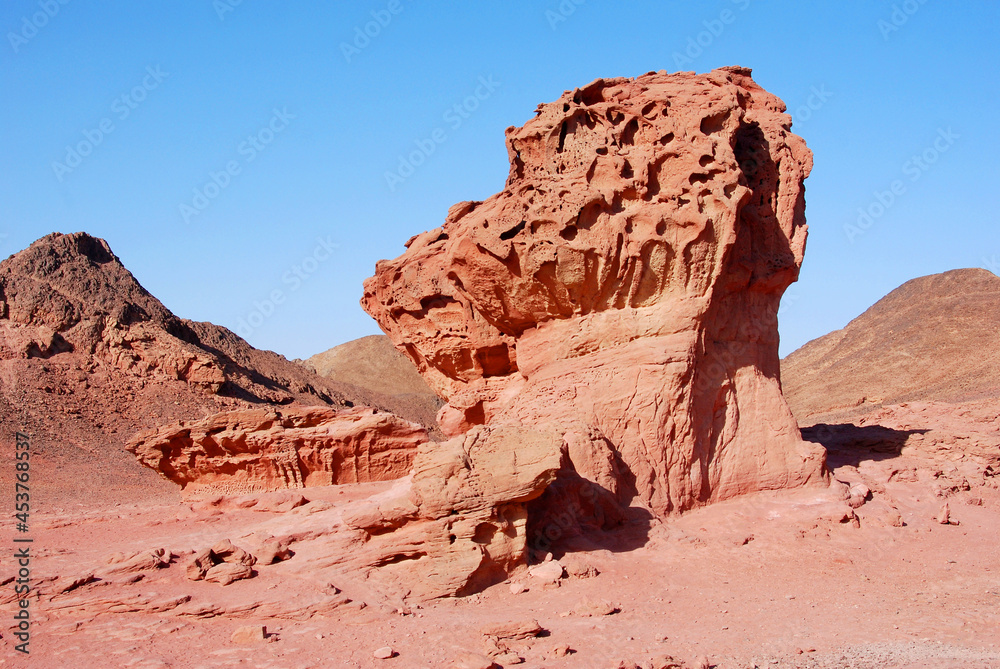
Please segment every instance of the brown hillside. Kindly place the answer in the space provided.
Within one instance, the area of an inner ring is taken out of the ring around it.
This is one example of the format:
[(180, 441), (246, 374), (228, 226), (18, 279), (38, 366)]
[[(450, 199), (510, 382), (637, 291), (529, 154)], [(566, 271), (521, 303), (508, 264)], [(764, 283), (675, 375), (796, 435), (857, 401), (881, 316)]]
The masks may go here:
[(816, 423), (820, 416), (844, 418), (884, 405), (917, 400), (955, 402), (1000, 396), (1000, 278), (983, 269), (961, 269), (914, 279), (900, 286), (842, 329), (807, 343), (782, 361), (783, 390), (800, 424)]
[(37, 461), (36, 493), (61, 501), (93, 499), (96, 494), (123, 501), (153, 494), (173, 494), (175, 489), (121, 448), (135, 432), (182, 420), (200, 419), (219, 411), (291, 404), (346, 406), (365, 404), (407, 415), (406, 407), (351, 386), (321, 377), (273, 352), (257, 350), (225, 327), (179, 319), (137, 282), (104, 241), (83, 233), (67, 234), (51, 234), (0, 263), (0, 427), (4, 446), (12, 446), (15, 430), (30, 434)]
[(409, 359), (394, 347), (390, 339), (384, 335), (372, 335), (350, 341), (313, 356), (302, 362), (305, 367), (334, 381), (353, 386), (386, 398), (385, 402), (406, 406), (411, 419), (424, 425), (433, 431), (436, 427), (435, 416), (442, 403), (435, 393), (431, 390)]

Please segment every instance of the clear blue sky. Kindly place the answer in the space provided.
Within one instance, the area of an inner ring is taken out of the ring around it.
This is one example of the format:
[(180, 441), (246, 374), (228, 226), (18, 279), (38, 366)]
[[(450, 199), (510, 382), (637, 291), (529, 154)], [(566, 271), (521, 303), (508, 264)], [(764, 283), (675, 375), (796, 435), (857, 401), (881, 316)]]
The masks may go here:
[[(266, 3), (260, 0), (149, 2), (62, 0), (5, 0), (0, 11), (0, 157), (0, 255), (15, 253), (46, 233), (84, 231), (105, 238), (143, 285), (181, 317), (211, 321), (241, 332), (253, 345), (300, 358), (379, 329), (357, 304), (377, 259), (398, 256), (409, 236), (440, 225), (451, 203), (487, 197), (502, 187), (508, 170), (502, 131), (531, 119), (535, 106), (598, 77), (635, 76), (651, 70), (706, 70), (733, 63), (753, 68), (756, 81), (785, 100), (815, 156), (815, 169), (807, 182), (808, 248), (800, 281), (788, 291), (781, 315), (782, 354), (845, 324), (887, 292), (909, 278), (959, 267), (1000, 265), (1000, 231), (994, 210), (999, 178), (997, 130), (1000, 4), (991, 1), (823, 2), (622, 2), (568, 1), (526, 2), (429, 3), (400, 0), (324, 3)], [(440, 143), (414, 172), (390, 189), (384, 176), (437, 129)], [(849, 235), (844, 226), (857, 225), (859, 207), (877, 214), (859, 234)], [(482, 98), (465, 117), (448, 111), (478, 90)], [(882, 212), (876, 193), (893, 190), (899, 192)], [(266, 301), (277, 291), (281, 301), (265, 319)], [(85, 156), (66, 153), (81, 144)]]

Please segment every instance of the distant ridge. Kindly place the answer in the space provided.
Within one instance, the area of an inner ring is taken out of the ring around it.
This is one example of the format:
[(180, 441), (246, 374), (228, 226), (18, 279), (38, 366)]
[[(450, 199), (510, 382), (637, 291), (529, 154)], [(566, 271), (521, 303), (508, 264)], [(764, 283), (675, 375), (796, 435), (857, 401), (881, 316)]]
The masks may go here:
[(390, 398), (393, 403), (406, 405), (408, 412), (419, 417), (414, 419), (433, 430), (436, 428), (435, 415), (442, 402), (426, 383), (410, 360), (395, 348), (386, 335), (372, 335), (350, 341), (313, 356), (300, 364), (324, 377)]
[(905, 282), (843, 328), (808, 343), (781, 361), (783, 391), (800, 423), (810, 424), (830, 414), (847, 414), (871, 410), (874, 406), (921, 400), (955, 402), (1000, 396), (1000, 278), (985, 269), (958, 269)]

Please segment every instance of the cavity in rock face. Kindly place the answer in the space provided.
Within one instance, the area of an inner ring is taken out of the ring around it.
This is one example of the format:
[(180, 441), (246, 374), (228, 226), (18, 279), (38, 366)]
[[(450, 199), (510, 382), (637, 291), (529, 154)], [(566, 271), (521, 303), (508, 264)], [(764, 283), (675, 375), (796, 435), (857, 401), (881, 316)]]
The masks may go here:
[(521, 424), (564, 434), (563, 474), (598, 487), (620, 501), (638, 500), (660, 517), (744, 493), (802, 485), (825, 478), (823, 449), (804, 443), (780, 390), (776, 309), (783, 291), (797, 278), (806, 242), (804, 184), (813, 160), (802, 139), (792, 134), (783, 103), (753, 82), (748, 69), (729, 66), (703, 75), (652, 73), (633, 79), (601, 79), (538, 108), (535, 119), (505, 132), (511, 166), (505, 189), (483, 202), (464, 202), (452, 207), (442, 227), (412, 238), (402, 257), (377, 263), (375, 276), (366, 281), (362, 304), (447, 403), (438, 416), (445, 433), (456, 436), (479, 424)]

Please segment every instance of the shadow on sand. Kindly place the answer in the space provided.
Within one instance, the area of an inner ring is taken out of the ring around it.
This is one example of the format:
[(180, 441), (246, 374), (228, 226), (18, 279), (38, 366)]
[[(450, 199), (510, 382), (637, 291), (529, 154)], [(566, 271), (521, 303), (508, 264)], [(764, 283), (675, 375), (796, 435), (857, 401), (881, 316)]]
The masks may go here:
[(828, 450), (828, 466), (831, 470), (844, 465), (858, 466), (862, 461), (880, 461), (898, 457), (908, 438), (914, 434), (925, 434), (928, 429), (898, 430), (878, 425), (860, 426), (849, 423), (843, 424), (819, 424), (801, 429), (802, 439), (823, 445)]

